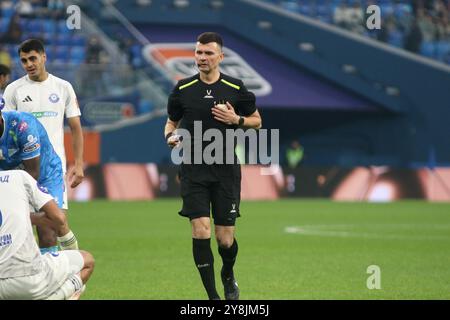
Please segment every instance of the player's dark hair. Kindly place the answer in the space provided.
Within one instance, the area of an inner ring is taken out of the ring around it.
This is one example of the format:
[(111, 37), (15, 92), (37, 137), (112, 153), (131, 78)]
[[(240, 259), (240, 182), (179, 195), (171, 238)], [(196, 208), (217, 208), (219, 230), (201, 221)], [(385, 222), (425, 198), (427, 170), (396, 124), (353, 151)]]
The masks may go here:
[(3, 64), (0, 64), (0, 75), (5, 76), (5, 75), (9, 75), (11, 72), (10, 68), (7, 66)]
[(28, 39), (21, 43), (18, 50), (19, 56), (21, 52), (28, 53), (32, 51), (35, 51), (41, 54), (44, 53), (45, 53), (44, 45), (43, 44), (40, 40), (36, 39)]
[(202, 44), (206, 44), (212, 42), (216, 42), (222, 49), (223, 45), (223, 41), (221, 36), (220, 35), (220, 34), (213, 32), (207, 32), (200, 34), (196, 40)]

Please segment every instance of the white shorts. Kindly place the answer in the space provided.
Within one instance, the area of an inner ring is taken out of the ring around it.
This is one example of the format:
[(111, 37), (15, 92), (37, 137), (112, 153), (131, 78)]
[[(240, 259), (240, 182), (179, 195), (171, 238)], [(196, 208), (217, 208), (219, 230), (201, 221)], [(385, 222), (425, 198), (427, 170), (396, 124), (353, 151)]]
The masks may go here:
[(43, 269), (40, 273), (30, 276), (0, 279), (0, 300), (44, 300), (62, 286), (69, 277), (81, 271), (84, 265), (84, 258), (78, 250), (66, 250), (55, 253), (47, 253), (41, 256), (45, 263)]

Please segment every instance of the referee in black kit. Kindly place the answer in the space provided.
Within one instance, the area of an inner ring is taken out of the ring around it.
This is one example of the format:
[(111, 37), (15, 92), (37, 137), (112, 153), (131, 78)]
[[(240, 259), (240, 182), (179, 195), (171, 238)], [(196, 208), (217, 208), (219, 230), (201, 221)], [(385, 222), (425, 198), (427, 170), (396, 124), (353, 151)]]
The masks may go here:
[[(223, 262), (221, 277), (224, 287), (225, 300), (239, 300), (239, 291), (233, 270), (238, 251), (238, 243), (234, 237), (236, 218), (240, 216), (239, 212), (241, 173), (239, 164), (233, 150), (226, 150), (224, 142), (223, 160), (209, 165), (203, 163), (182, 163), (179, 172), (183, 205), (179, 214), (190, 219), (192, 230), (194, 260), (208, 295), (209, 299), (220, 299), (215, 283), (214, 266), (214, 259), (210, 244), (211, 232), (210, 211), (214, 220), (215, 234), (218, 244), (218, 250)], [(235, 79), (220, 72), (219, 65), (225, 57), (222, 51), (223, 42), (219, 33), (207, 32), (198, 36), (195, 51), (195, 60), (199, 73), (191, 77), (179, 81), (170, 95), (168, 101), (168, 118), (164, 132), (167, 143), (171, 148), (186, 142), (181, 141), (175, 130), (181, 128), (188, 130), (193, 138), (190, 151), (194, 155), (193, 150), (200, 150), (195, 145), (201, 144), (202, 151), (207, 144), (193, 134), (195, 123), (201, 123), (202, 133), (209, 129), (219, 129), (225, 139), (225, 129), (248, 128), (259, 129), (261, 125), (261, 118), (256, 108), (254, 94), (248, 91), (241, 80)], [(226, 162), (226, 153), (233, 152), (234, 163), (230, 164)], [(225, 104), (226, 108), (219, 106)]]

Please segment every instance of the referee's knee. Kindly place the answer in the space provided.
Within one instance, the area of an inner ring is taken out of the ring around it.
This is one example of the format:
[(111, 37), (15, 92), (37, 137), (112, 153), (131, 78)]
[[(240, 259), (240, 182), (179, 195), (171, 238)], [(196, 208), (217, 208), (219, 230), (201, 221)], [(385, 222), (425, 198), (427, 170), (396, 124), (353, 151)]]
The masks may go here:
[(217, 237), (216, 235), (216, 239), (218, 244), (221, 248), (227, 249), (229, 248), (233, 245), (234, 239), (234, 237), (233, 236), (229, 237), (230, 236), (222, 237)]
[(211, 236), (211, 229), (210, 222), (209, 218), (205, 218), (201, 217), (203, 218), (194, 219), (191, 221), (192, 227), (192, 237), (196, 239), (209, 239)]

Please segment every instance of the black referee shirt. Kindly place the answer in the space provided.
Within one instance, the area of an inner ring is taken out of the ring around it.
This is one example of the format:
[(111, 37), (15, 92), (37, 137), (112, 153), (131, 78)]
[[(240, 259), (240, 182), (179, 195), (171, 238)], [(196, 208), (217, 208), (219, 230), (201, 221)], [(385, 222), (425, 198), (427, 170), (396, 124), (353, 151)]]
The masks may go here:
[[(194, 121), (201, 121), (202, 127), (202, 136), (205, 131), (211, 128), (215, 128), (221, 130), (225, 146), (225, 129), (236, 129), (237, 127), (233, 125), (228, 125), (217, 120), (213, 116), (211, 110), (215, 103), (225, 103), (227, 100), (234, 108), (237, 115), (248, 116), (252, 114), (256, 111), (255, 98), (254, 94), (247, 89), (241, 80), (226, 75), (221, 72), (219, 80), (212, 84), (207, 84), (201, 81), (199, 74), (180, 80), (175, 87), (169, 97), (168, 102), (168, 116), (171, 121), (180, 121), (180, 128), (186, 129), (190, 132), (192, 139), (191, 145), (202, 143), (202, 151), (210, 142), (204, 142), (194, 139)], [(193, 153), (191, 148), (192, 161), (194, 161)], [(225, 163), (225, 157), (222, 162)]]

